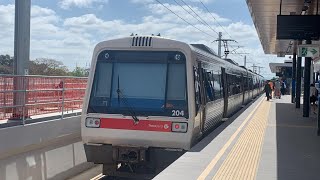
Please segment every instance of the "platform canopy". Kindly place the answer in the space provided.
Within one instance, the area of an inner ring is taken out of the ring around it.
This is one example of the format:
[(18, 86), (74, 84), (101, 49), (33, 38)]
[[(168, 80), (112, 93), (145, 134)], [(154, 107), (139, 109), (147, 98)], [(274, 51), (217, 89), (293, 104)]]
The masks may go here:
[[(276, 54), (279, 56), (283, 56), (287, 54), (292, 54), (293, 45), (294, 45), (293, 41), (289, 40), (276, 40), (277, 22), (277, 17), (280, 13), (280, 4), (281, 0), (246, 0), (250, 12), (255, 26), (262, 45), (263, 49), (266, 54)], [(297, 15), (304, 14), (315, 15), (317, 8), (317, 0), (282, 0), (282, 7), (281, 9), (282, 15), (291, 15), (295, 14)], [(305, 5), (307, 5), (307, 11), (302, 11), (305, 9)], [(313, 42), (313, 44), (317, 44), (320, 42)]]
[(272, 73), (276, 73), (280, 72), (282, 68), (292, 68), (292, 63), (269, 63), (270, 69)]

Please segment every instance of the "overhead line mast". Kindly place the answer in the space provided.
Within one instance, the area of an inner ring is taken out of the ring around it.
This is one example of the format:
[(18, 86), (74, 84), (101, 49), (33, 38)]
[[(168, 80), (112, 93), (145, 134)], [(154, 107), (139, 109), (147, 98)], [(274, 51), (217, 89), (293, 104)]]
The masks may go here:
[(232, 39), (222, 39), (222, 34), (223, 33), (219, 32), (219, 38), (212, 42), (217, 42), (219, 43), (218, 48), (218, 55), (219, 57), (223, 56), (221, 54), (222, 42), (224, 47), (225, 51), (224, 49), (225, 58), (227, 58), (228, 54), (230, 54), (229, 48), (228, 46), (228, 42), (236, 42), (236, 43), (238, 42)]

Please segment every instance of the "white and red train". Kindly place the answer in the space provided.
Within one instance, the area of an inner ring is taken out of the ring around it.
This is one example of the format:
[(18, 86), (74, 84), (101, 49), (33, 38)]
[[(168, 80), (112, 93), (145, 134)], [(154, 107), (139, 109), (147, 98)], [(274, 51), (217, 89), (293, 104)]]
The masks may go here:
[(82, 137), (88, 162), (103, 164), (103, 173), (113, 176), (129, 176), (150, 173), (155, 174), (161, 171), (188, 150), (211, 130), (222, 122), (222, 118), (229, 117), (262, 91), (262, 81), (263, 77), (236, 64), (232, 60), (219, 58), (208, 46), (200, 44), (189, 44), (156, 36), (132, 36), (119, 39), (105, 41), (96, 45), (93, 53), (91, 71), (89, 77), (82, 115), (81, 125), (82, 129)]

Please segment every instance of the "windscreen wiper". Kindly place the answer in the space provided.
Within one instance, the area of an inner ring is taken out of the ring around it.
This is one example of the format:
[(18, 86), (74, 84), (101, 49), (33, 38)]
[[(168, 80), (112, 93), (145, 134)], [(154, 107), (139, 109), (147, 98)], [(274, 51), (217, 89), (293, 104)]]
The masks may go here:
[(130, 103), (127, 102), (127, 99), (123, 94), (120, 89), (120, 85), (119, 74), (118, 77), (118, 84), (117, 91), (116, 91), (118, 95), (118, 104), (120, 107), (120, 99), (121, 101), (126, 107), (129, 112), (130, 112), (131, 116), (133, 119), (135, 125), (139, 123), (140, 120), (138, 119), (134, 110), (132, 106), (128, 104)]

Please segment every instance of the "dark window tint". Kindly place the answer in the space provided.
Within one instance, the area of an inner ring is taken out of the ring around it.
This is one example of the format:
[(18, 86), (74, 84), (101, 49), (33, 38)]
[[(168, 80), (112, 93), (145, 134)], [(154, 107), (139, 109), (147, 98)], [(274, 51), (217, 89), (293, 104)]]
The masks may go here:
[(169, 76), (167, 83), (167, 108), (173, 107), (178, 109), (185, 108), (185, 100), (187, 99), (186, 90), (186, 79), (185, 64), (169, 64), (168, 67), (168, 78)]

